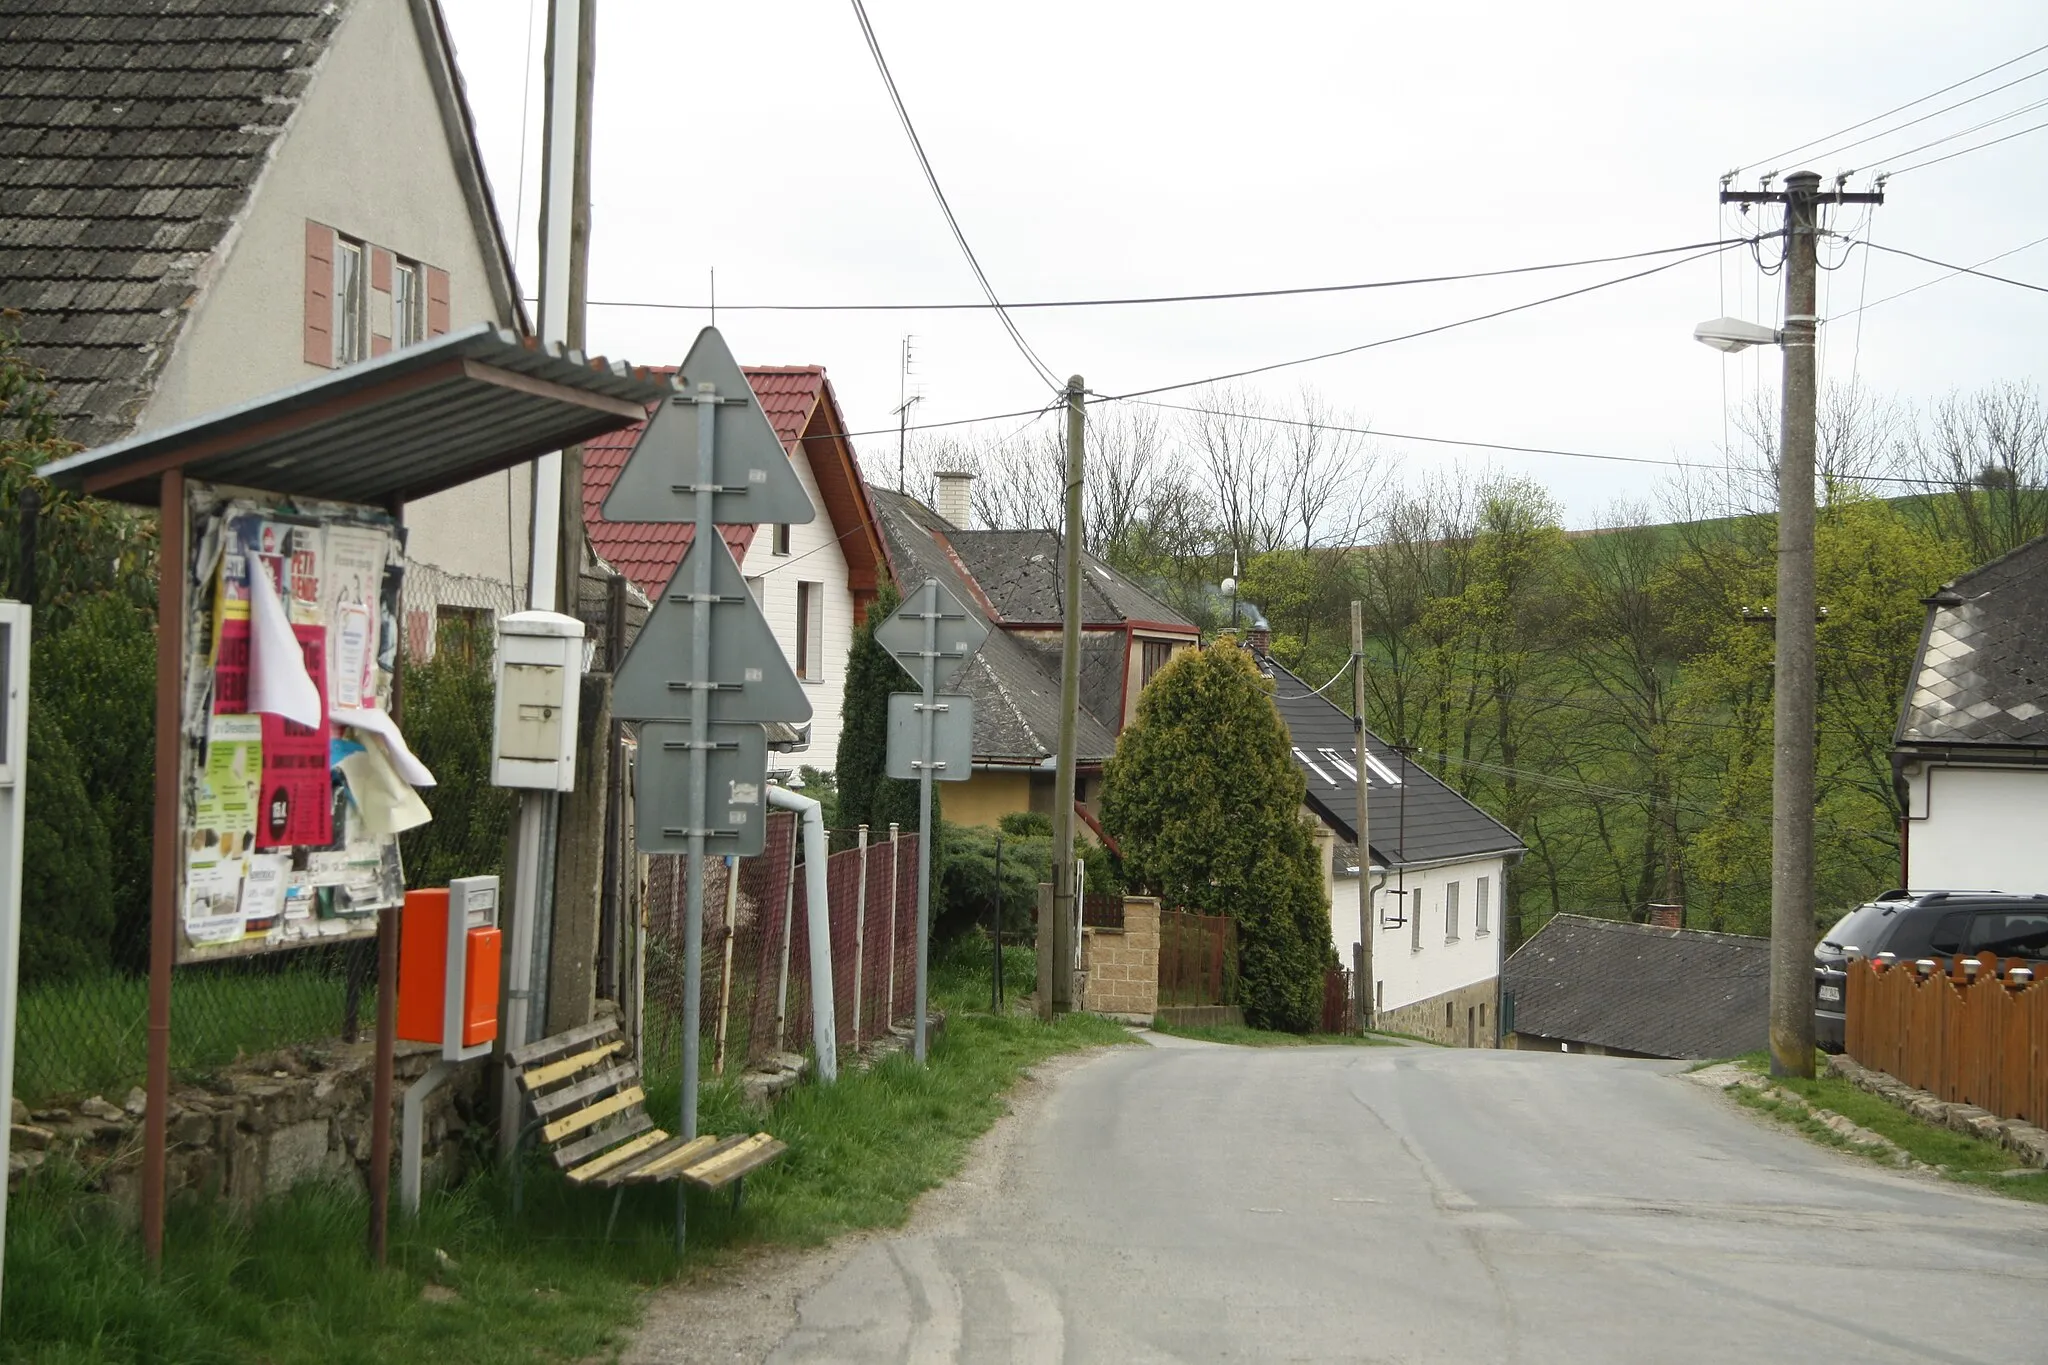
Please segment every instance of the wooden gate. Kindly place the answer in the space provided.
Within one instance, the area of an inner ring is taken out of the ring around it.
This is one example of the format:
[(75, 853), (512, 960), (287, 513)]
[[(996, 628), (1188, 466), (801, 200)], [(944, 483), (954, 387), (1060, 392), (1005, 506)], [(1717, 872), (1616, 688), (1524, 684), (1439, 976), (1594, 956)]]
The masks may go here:
[(1159, 1006), (1234, 1006), (1237, 1002), (1237, 938), (1235, 921), (1225, 916), (1207, 916), (1185, 910), (1162, 910), (1160, 915)]

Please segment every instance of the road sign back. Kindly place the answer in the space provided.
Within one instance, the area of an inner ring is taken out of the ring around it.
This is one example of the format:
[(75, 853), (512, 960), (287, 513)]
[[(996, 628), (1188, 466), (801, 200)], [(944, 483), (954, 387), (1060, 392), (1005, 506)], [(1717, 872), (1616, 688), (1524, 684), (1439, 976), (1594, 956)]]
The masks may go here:
[(817, 514), (784, 449), (734, 357), (716, 328), (706, 327), (695, 341), (677, 379), (683, 391), (666, 397), (651, 416), (604, 502), (601, 516), (611, 521), (690, 522), (697, 517), (694, 487), (698, 472), (700, 403), (713, 402), (713, 520), (726, 524), (810, 523)]
[(875, 628), (875, 638), (913, 679), (922, 682), (922, 656), (926, 646), (926, 617), (935, 612), (938, 617), (934, 681), (941, 685), (951, 680), (986, 639), (990, 628), (966, 610), (936, 579), (928, 579), (906, 597), (897, 610)]
[[(613, 683), (612, 713), (626, 720), (683, 720), (693, 715), (699, 695), (709, 697), (709, 719), (714, 722), (801, 722), (812, 717), (811, 702), (745, 585), (739, 569), (720, 534), (697, 535), (619, 667)], [(697, 556), (713, 554), (709, 661), (694, 660), (692, 597)], [(700, 666), (709, 681), (697, 687), (688, 682)]]
[[(764, 848), (766, 751), (764, 731), (757, 725), (711, 725), (707, 761), (705, 852), (710, 855), (758, 856)], [(635, 770), (635, 845), (642, 854), (685, 854), (690, 852), (690, 725), (670, 722), (648, 722), (639, 727), (639, 750)]]
[(935, 696), (931, 753), (921, 754), (923, 733), (920, 714), (921, 696), (913, 693), (898, 693), (889, 697), (885, 774), (892, 778), (915, 780), (921, 773), (916, 763), (931, 763), (931, 776), (938, 781), (965, 781), (971, 779), (974, 719), (973, 699), (965, 694), (939, 694)]

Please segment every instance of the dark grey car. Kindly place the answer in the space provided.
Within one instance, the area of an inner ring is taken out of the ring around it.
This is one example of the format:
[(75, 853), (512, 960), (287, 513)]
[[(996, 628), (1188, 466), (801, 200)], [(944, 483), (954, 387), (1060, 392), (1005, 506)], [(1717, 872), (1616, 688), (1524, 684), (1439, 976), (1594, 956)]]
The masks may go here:
[(2048, 894), (2022, 895), (1975, 891), (1940, 891), (1913, 893), (1902, 890), (1890, 892), (1847, 913), (1815, 946), (1815, 1025), (1817, 1045), (1828, 1052), (1840, 1052), (1844, 1046), (1846, 965), (1851, 958), (1870, 958), (1889, 952), (1902, 962), (1993, 952), (1999, 956), (2039, 961), (2048, 960)]

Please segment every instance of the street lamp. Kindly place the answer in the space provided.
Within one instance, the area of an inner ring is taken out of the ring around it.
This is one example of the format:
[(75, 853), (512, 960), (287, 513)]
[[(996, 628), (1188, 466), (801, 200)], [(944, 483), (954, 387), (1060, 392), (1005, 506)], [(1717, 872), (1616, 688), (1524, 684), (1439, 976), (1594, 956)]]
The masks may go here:
[(1237, 595), (1238, 587), (1236, 577), (1225, 577), (1220, 584), (1220, 593), (1230, 605), (1231, 611), (1231, 628), (1235, 631), (1237, 624)]
[(1781, 345), (1784, 340), (1784, 332), (1732, 317), (1722, 317), (1700, 323), (1693, 329), (1694, 338), (1704, 344), (1723, 352), (1734, 353), (1755, 345)]

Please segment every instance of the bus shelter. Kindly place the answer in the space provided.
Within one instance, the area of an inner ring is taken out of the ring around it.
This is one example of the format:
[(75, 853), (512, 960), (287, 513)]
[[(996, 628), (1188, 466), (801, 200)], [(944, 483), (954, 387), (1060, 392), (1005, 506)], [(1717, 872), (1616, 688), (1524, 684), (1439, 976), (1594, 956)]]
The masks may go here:
[(210, 415), (55, 462), (42, 472), (59, 487), (158, 509), (160, 537), (148, 1044), (141, 1217), (146, 1257), (162, 1257), (173, 965), (360, 936), (378, 939), (370, 1209), (371, 1254), (383, 1260), (391, 1163), (399, 909), (404, 895), (396, 834), (423, 817), (409, 786), (432, 780), (404, 744), (398, 661), (407, 635), (400, 613), (407, 503), (645, 420), (650, 405), (672, 390), (674, 381), (481, 324)]

